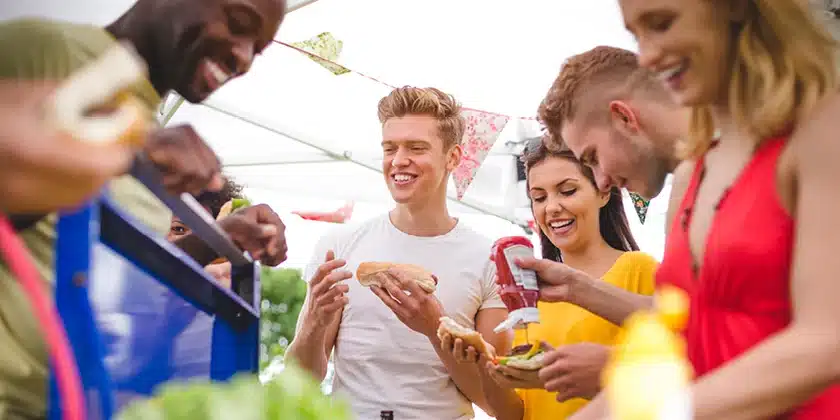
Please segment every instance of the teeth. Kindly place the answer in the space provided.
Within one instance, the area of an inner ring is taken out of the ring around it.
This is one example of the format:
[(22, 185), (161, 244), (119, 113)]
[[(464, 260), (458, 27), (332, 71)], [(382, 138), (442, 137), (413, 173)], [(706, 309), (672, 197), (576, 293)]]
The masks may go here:
[(208, 61), (208, 67), (212, 75), (216, 80), (217, 83), (221, 85), (227, 81), (231, 76), (223, 70), (217, 63), (211, 60), (212, 61)]
[(662, 80), (667, 81), (667, 80), (683, 71), (685, 67), (684, 63), (677, 66), (672, 67), (659, 73), (658, 77)]
[(574, 220), (567, 220), (569, 221), (561, 222), (552, 222), (548, 225), (552, 228), (561, 228), (566, 227), (572, 224)]
[(394, 174), (394, 179), (398, 182), (407, 182), (413, 179), (415, 177), (412, 175), (400, 174), (396, 174), (395, 176)]

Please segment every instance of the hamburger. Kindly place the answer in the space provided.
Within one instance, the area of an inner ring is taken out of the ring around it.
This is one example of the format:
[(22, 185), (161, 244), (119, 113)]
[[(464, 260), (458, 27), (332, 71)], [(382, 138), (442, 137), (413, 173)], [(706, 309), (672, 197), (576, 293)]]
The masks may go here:
[(509, 356), (499, 357), (495, 360), (497, 364), (521, 370), (534, 371), (541, 369), (544, 363), (543, 361), (545, 353), (545, 349), (541, 341), (540, 343), (535, 345), (529, 344), (521, 345), (513, 348)]
[(455, 338), (461, 339), (466, 346), (471, 346), (480, 354), (482, 354), (492, 360), (495, 356), (491, 351), (491, 347), (483, 338), (481, 334), (476, 331), (461, 325), (451, 318), (446, 316), (441, 318), (437, 333), (438, 338), (442, 341), (445, 335), (448, 334)]
[[(436, 289), (437, 279), (434, 275), (422, 267), (416, 265), (384, 262), (363, 262), (358, 267), (356, 271), (356, 278), (362, 286), (366, 287), (377, 286), (381, 287), (386, 280), (392, 278), (385, 273), (389, 270), (394, 269), (404, 273), (422, 289), (428, 293), (434, 293)], [(404, 289), (407, 286), (401, 284), (400, 287)]]

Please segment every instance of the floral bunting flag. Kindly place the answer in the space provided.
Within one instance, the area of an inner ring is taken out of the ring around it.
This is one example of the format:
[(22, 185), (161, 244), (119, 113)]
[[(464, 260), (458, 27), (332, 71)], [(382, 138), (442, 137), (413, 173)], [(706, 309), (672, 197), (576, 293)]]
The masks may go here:
[(458, 200), (462, 199), (466, 191), (472, 182), (476, 173), (507, 123), (510, 117), (476, 110), (463, 110), (461, 114), (465, 119), (466, 127), (461, 144), (464, 150), (460, 165), (455, 170), (453, 174)]
[(329, 32), (325, 32), (307, 40), (293, 43), (291, 45), (309, 53), (308, 57), (337, 76), (350, 72), (350, 70), (336, 63), (339, 57), (343, 47), (343, 41), (338, 40)]
[(639, 195), (633, 192), (628, 191), (633, 203), (635, 209), (641, 223), (641, 225), (645, 223), (646, 216), (650, 202)]

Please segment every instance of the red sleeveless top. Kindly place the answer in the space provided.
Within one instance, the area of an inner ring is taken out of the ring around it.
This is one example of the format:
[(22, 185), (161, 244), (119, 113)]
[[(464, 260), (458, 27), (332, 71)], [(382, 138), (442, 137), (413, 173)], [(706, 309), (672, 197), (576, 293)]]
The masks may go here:
[[(690, 297), (690, 314), (684, 334), (689, 358), (698, 377), (714, 370), (787, 326), (792, 320), (790, 281), (795, 223), (781, 204), (776, 185), (777, 162), (788, 137), (779, 137), (764, 142), (736, 180), (723, 194), (709, 229), (702, 263), (696, 272), (689, 245), (688, 230), (699, 184), (703, 175), (704, 158), (698, 162), (667, 237), (663, 261), (657, 273), (657, 284), (671, 284), (684, 290)], [(814, 419), (840, 419), (840, 386), (834, 386), (788, 415), (797, 420)]]

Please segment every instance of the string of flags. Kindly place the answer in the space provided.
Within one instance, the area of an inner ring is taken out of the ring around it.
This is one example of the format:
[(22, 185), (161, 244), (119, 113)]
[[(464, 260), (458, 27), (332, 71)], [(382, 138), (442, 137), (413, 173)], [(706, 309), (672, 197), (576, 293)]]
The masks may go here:
[[(466, 129), (461, 143), (464, 151), (461, 163), (452, 174), (456, 188), (457, 198), (461, 200), (474, 179), (475, 175), (499, 137), (502, 131), (511, 119), (528, 120), (536, 120), (536, 117), (513, 117), (493, 112), (470, 108), (462, 107), (462, 114), (466, 122)], [(360, 72), (348, 68), (338, 63), (343, 46), (343, 41), (337, 39), (329, 32), (324, 32), (306, 40), (290, 43), (274, 40), (275, 43), (300, 52), (336, 76), (352, 73), (391, 88), (395, 86)], [(642, 224), (644, 223), (649, 205), (649, 201), (632, 192), (630, 194), (637, 214)]]

